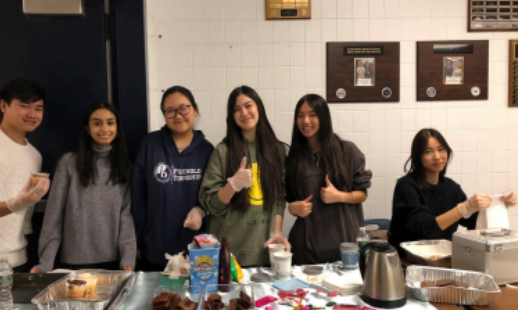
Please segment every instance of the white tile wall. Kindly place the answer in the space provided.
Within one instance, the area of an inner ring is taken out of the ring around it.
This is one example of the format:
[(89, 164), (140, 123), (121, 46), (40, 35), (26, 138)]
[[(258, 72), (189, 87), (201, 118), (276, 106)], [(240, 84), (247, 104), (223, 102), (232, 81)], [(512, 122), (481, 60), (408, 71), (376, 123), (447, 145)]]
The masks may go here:
[[(508, 40), (515, 37), (515, 33), (466, 33), (466, 0), (312, 0), (312, 20), (274, 21), (265, 20), (264, 0), (146, 0), (146, 24), (150, 130), (157, 129), (165, 123), (158, 107), (162, 90), (179, 83), (192, 89), (200, 107), (201, 116), (196, 126), (204, 131), (210, 141), (215, 144), (220, 142), (225, 132), (226, 102), (231, 89), (243, 83), (256, 88), (265, 103), (268, 117), (280, 139), (289, 143), (293, 124), (293, 109), (299, 98), (309, 92), (325, 94), (325, 43), (329, 41), (401, 41), (401, 102), (394, 104), (359, 103), (331, 105), (335, 132), (355, 142), (366, 155), (367, 167), (374, 171), (373, 186), (365, 206), (365, 217), (391, 217), (391, 203), (395, 182), (403, 173), (403, 165), (409, 155), (411, 142), (417, 130), (432, 126), (443, 133), (454, 151), (454, 158), (449, 167), (449, 175), (460, 183), (468, 196), (478, 192), (491, 193), (512, 189), (518, 190), (518, 109), (506, 108)], [(489, 72), (489, 101), (476, 101), (415, 102), (416, 58), (416, 41), (457, 39), (490, 39)], [(510, 210), (512, 226), (518, 230), (518, 207)], [(286, 216), (285, 231), (289, 229), (293, 220), (291, 216)]]

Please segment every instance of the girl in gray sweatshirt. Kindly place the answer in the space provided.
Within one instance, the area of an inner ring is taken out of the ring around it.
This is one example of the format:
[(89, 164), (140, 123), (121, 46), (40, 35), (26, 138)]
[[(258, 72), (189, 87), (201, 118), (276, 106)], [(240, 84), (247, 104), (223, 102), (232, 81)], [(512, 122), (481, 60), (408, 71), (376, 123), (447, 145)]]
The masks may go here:
[(130, 176), (131, 165), (128, 157), (119, 114), (112, 104), (99, 102), (88, 107), (84, 115), (78, 150), (64, 155), (59, 162), (54, 177), (44, 219), (39, 245), (40, 264), (34, 267), (31, 272), (48, 272), (54, 268), (54, 261), (59, 248), (61, 267), (69, 269), (121, 269), (133, 271), (136, 257), (136, 242), (134, 226), (131, 211)]

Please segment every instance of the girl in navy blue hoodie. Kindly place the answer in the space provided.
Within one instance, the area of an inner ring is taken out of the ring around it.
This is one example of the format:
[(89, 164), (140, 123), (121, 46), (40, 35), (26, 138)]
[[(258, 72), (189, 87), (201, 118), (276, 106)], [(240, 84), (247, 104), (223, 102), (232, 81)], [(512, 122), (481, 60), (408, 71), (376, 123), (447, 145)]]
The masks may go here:
[(165, 118), (166, 124), (161, 130), (150, 133), (145, 137), (135, 163), (132, 193), (132, 208), (137, 238), (138, 255), (142, 271), (163, 271), (167, 263), (164, 253), (175, 254), (187, 250), (187, 246), (200, 231), (205, 212), (199, 207), (198, 194), (207, 164), (214, 148), (201, 131), (193, 130), (195, 120), (199, 113), (197, 105), (191, 92), (182, 86), (175, 86), (170, 88), (162, 95), (161, 108)]

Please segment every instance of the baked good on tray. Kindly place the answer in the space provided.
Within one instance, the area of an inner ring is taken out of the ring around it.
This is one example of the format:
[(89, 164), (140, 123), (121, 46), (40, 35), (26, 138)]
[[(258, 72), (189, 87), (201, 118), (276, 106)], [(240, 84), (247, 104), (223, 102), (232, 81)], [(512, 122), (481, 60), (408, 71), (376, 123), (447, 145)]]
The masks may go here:
[(459, 282), (454, 280), (448, 279), (439, 279), (441, 280), (431, 281), (424, 281), (420, 282), (420, 287), (423, 288), (465, 288), (469, 288), (469, 286), (467, 283)]
[(436, 287), (438, 286), (434, 283), (436, 282), (430, 281), (422, 281), (421, 284), (421, 288), (427, 288)]
[(192, 301), (186, 296), (183, 300), (178, 294), (167, 292), (162, 292), (152, 300), (153, 310), (195, 310), (198, 304)]
[(88, 282), (81, 280), (67, 280), (66, 284), (67, 290), (67, 297), (70, 298), (80, 298), (84, 296), (86, 288), (86, 283)]
[(89, 273), (82, 273), (84, 274), (80, 274), (77, 278), (79, 280), (86, 281), (86, 286), (85, 293), (87, 294), (94, 293), (97, 284), (98, 278)]
[[(247, 310), (251, 308), (251, 297), (241, 290), (239, 298), (229, 299), (229, 306), (230, 310)], [(217, 294), (211, 294), (204, 303), (204, 310), (220, 310), (225, 308), (225, 304), (222, 302), (221, 295)]]

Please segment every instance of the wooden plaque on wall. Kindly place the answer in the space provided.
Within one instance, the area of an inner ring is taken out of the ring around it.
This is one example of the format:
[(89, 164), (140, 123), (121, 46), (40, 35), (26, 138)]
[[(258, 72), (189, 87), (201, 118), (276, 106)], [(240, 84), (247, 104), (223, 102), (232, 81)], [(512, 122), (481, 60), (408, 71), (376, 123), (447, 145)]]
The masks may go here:
[(400, 42), (328, 42), (326, 54), (326, 96), (328, 102), (344, 103), (347, 102), (399, 102), (400, 92)]
[(509, 82), (508, 91), (509, 95), (508, 104), (509, 107), (518, 107), (518, 40), (510, 40), (509, 45), (510, 49), (509, 50)]
[(468, 31), (518, 31), (518, 1), (504, 0), (468, 0)]
[(265, 0), (266, 11), (266, 19), (311, 19), (311, 0)]
[(487, 100), (488, 96), (488, 56), (489, 42), (486, 40), (478, 40), (476, 41), (437, 41), (417, 42), (417, 83), (416, 87), (417, 95), (417, 101), (460, 100)]

